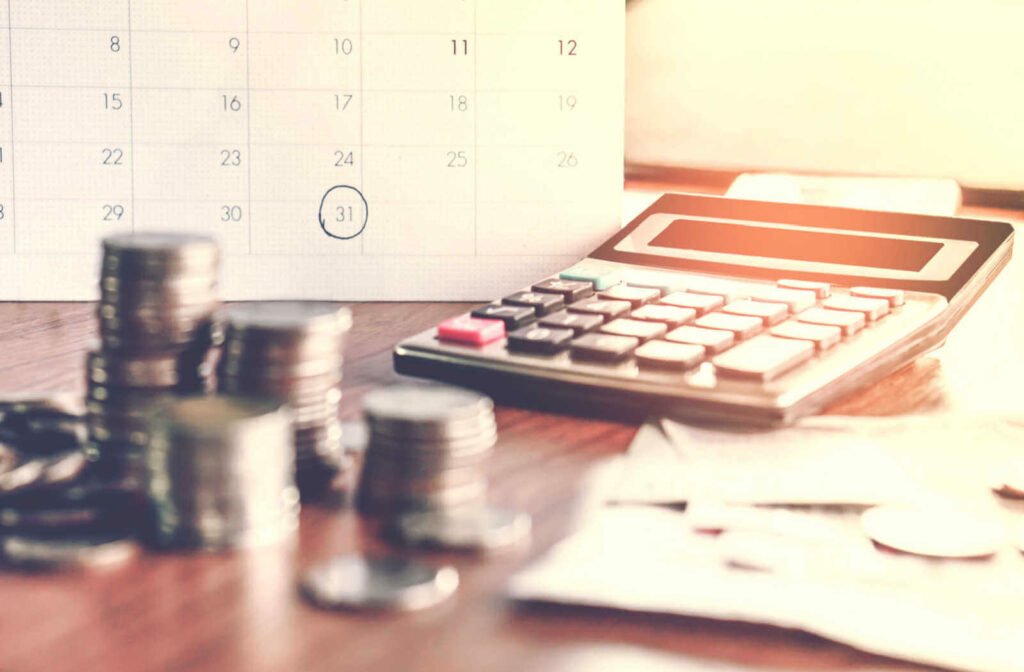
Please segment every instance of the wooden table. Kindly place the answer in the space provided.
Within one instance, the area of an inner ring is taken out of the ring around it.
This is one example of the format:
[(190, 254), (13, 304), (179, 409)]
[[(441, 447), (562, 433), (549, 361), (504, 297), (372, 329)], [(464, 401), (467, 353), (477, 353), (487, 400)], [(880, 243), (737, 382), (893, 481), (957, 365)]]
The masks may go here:
[[(603, 458), (625, 451), (636, 427), (503, 407), (498, 410), (500, 441), (491, 466), (491, 500), (533, 513), (535, 532), (530, 550), (487, 560), (432, 553), (431, 560), (455, 563), (463, 579), (456, 599), (434, 610), (408, 615), (327, 613), (307, 606), (296, 593), (296, 572), (315, 560), (337, 552), (384, 548), (371, 523), (344, 511), (306, 507), (297, 544), (291, 548), (225, 555), (147, 554), (129, 566), (108, 573), (56, 575), (0, 573), (0, 672), (81, 672), (119, 670), (290, 670), (306, 672), (370, 669), (493, 672), (677, 669), (686, 658), (708, 658), (753, 667), (805, 669), (908, 668), (806, 634), (759, 626), (571, 608), (519, 608), (502, 597), (503, 584), (511, 572), (552, 545), (568, 531), (576, 499), (589, 469)], [(1019, 390), (1024, 371), (1024, 316), (1019, 293), (1024, 286), (1024, 262), (1015, 259), (955, 330), (944, 347), (838, 404), (830, 412), (874, 415), (951, 410), (1004, 410), (1024, 407)], [(0, 304), (0, 393), (83, 388), (83, 357), (96, 331), (91, 303)], [(361, 394), (392, 379), (390, 352), (396, 341), (467, 309), (468, 303), (377, 303), (353, 305), (355, 328), (346, 363), (344, 416), (356, 418)], [(973, 210), (971, 216), (1022, 220), (1021, 213)]]

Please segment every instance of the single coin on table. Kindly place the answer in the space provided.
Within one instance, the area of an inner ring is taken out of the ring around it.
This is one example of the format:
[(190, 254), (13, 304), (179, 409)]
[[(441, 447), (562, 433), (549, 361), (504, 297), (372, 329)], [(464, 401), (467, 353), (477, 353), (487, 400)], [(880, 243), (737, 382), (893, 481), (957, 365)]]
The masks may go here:
[(942, 558), (977, 558), (993, 555), (1007, 546), (1007, 534), (999, 523), (990, 519), (966, 513), (940, 509), (915, 509), (897, 506), (880, 506), (869, 509), (862, 514), (861, 520), (862, 528), (867, 536), (878, 544), (900, 551), (917, 555)]
[(122, 535), (98, 534), (57, 538), (21, 536), (7, 536), (0, 539), (0, 562), (16, 567), (62, 569), (112, 567), (130, 561), (138, 552), (138, 547), (134, 540)]
[(395, 532), (401, 542), (414, 546), (427, 546), (446, 549), (474, 551), (494, 551), (523, 543), (530, 536), (531, 520), (529, 514), (495, 507), (483, 506), (447, 511), (440, 510), (410, 512), (399, 517), (395, 524)]
[(451, 566), (435, 567), (399, 557), (364, 557), (357, 555), (342, 555), (307, 569), (301, 580), (300, 589), (304, 596), (319, 607), (331, 609), (375, 609), (405, 611), (425, 609), (440, 603), (452, 596), (458, 587), (459, 579), (457, 571)]

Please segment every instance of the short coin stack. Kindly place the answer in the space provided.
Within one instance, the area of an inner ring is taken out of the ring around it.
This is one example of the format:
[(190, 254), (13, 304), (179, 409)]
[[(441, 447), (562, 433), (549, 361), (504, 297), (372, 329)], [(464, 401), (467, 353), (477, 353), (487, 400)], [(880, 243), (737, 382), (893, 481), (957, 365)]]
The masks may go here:
[(468, 390), (433, 384), (412, 384), (379, 388), (364, 396), (364, 409), (370, 436), (365, 455), (356, 504), (363, 512), (391, 514), (419, 510), (450, 510), (483, 505), (486, 495), (485, 463), (496, 441), (496, 428), (492, 401), (487, 397)]
[(189, 234), (142, 233), (110, 236), (104, 240), (100, 283), (101, 297), (98, 309), (101, 344), (87, 355), (87, 407), (90, 436), (100, 457), (121, 460), (139, 455), (147, 440), (147, 418), (156, 402), (167, 393), (192, 394), (208, 391), (212, 384), (211, 350), (217, 339), (214, 318), (219, 304), (217, 294), (219, 248), (213, 239)]
[(344, 470), (347, 458), (341, 440), (341, 428), (338, 417), (342, 377), (343, 349), (352, 322), (349, 310), (332, 303), (311, 301), (282, 301), (233, 305), (224, 309), (225, 337), (218, 373), (219, 388), (224, 393), (273, 398), (289, 406), (293, 414), (297, 478), (304, 493), (314, 494), (339, 472)]
[(294, 483), (294, 460), (290, 414), (277, 403), (221, 395), (167, 400), (155, 415), (152, 434), (146, 454), (146, 490), (153, 510), (144, 536), (156, 546), (213, 550), (251, 547), (277, 543), (291, 536), (298, 526), (299, 498)]

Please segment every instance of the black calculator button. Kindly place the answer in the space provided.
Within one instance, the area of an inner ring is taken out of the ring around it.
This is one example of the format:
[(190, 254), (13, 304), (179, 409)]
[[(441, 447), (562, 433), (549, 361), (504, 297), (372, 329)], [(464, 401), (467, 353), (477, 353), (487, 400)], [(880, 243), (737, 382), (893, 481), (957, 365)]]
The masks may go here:
[(539, 318), (539, 325), (557, 328), (564, 328), (571, 329), (576, 336), (592, 331), (602, 325), (604, 321), (603, 316), (598, 314), (576, 313), (572, 313), (565, 311), (560, 312)]
[(668, 295), (663, 298), (660, 303), (695, 310), (698, 315), (702, 315), (710, 311), (721, 307), (724, 303), (724, 299), (719, 296), (686, 292), (678, 292)]
[(639, 344), (639, 339), (627, 336), (594, 333), (581, 336), (571, 341), (571, 353), (574, 358), (579, 359), (612, 362), (628, 359)]
[(578, 302), (568, 305), (568, 311), (591, 314), (600, 315), (606, 322), (624, 315), (629, 312), (631, 305), (629, 302), (616, 300), (592, 298), (588, 298)]
[(647, 304), (632, 312), (631, 318), (642, 320), (660, 322), (666, 324), (670, 329), (692, 321), (696, 316), (696, 311), (690, 308), (685, 308), (674, 306), (655, 304)]
[(538, 292), (522, 291), (503, 298), (503, 304), (527, 307), (533, 308), (538, 316), (546, 315), (560, 310), (564, 308), (564, 301), (561, 296), (554, 294), (547, 294)]
[(490, 304), (472, 311), (471, 316), (483, 319), (495, 319), (503, 321), (508, 332), (536, 321), (536, 314), (533, 308), (506, 305)]
[(556, 294), (560, 294), (563, 298), (564, 303), (571, 303), (588, 297), (594, 295), (594, 288), (591, 282), (560, 279), (556, 278), (546, 280), (533, 285), (531, 290), (538, 292)]
[(554, 328), (535, 325), (530, 325), (507, 334), (507, 344), (509, 349), (515, 351), (546, 354), (554, 354), (568, 347), (569, 343), (574, 336), (573, 330), (565, 328)]
[(665, 335), (667, 328), (665, 324), (657, 322), (650, 322), (625, 318), (620, 318), (612, 321), (602, 326), (599, 330), (603, 333), (626, 336), (631, 336), (639, 339), (643, 342)]
[(637, 348), (635, 355), (638, 364), (643, 367), (683, 370), (691, 368), (702, 362), (706, 355), (705, 347), (700, 345), (668, 342), (661, 340), (655, 340), (644, 344)]
[(635, 287), (621, 284), (603, 291), (599, 293), (599, 297), (612, 300), (628, 301), (633, 309), (661, 298), (661, 291), (655, 288), (643, 287)]

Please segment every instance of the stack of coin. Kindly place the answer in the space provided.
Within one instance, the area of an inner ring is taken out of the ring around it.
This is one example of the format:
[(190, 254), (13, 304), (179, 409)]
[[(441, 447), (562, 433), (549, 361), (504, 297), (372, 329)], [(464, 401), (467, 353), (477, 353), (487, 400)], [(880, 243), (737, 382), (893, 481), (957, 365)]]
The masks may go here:
[(87, 355), (87, 406), (90, 435), (100, 456), (118, 458), (140, 454), (147, 440), (148, 420), (156, 402), (169, 393), (192, 394), (208, 391), (212, 385), (212, 346), (216, 344), (215, 312), (218, 308), (217, 287), (219, 248), (213, 239), (189, 234), (143, 233), (110, 236), (104, 240), (100, 283), (101, 299), (98, 308), (101, 342)]
[(431, 384), (385, 386), (364, 396), (364, 411), (370, 433), (357, 495), (357, 505), (363, 512), (391, 514), (417, 510), (447, 510), (482, 506), (486, 496), (485, 463), (496, 440), (496, 429), (492, 401), (485, 396), (468, 390)]
[(294, 482), (294, 452), (290, 413), (276, 402), (221, 396), (180, 398), (165, 402), (156, 414), (146, 456), (146, 492), (151, 504), (151, 516), (144, 535), (158, 546), (214, 550), (257, 546), (280, 542), (297, 530), (299, 502)]
[(218, 373), (219, 389), (226, 393), (273, 398), (289, 406), (293, 414), (297, 478), (304, 495), (319, 495), (325, 485), (347, 466), (347, 456), (343, 447), (338, 415), (344, 346), (352, 322), (349, 310), (327, 302), (303, 301), (281, 301), (231, 305), (223, 311), (225, 337)]
[(18, 400), (0, 400), (0, 483), (0, 564), (55, 568), (69, 568), (112, 564), (131, 557), (135, 548), (132, 538), (139, 527), (137, 484), (111, 468), (111, 463), (90, 463), (85, 452), (85, 426), (80, 395), (72, 404), (65, 399), (29, 398)]

